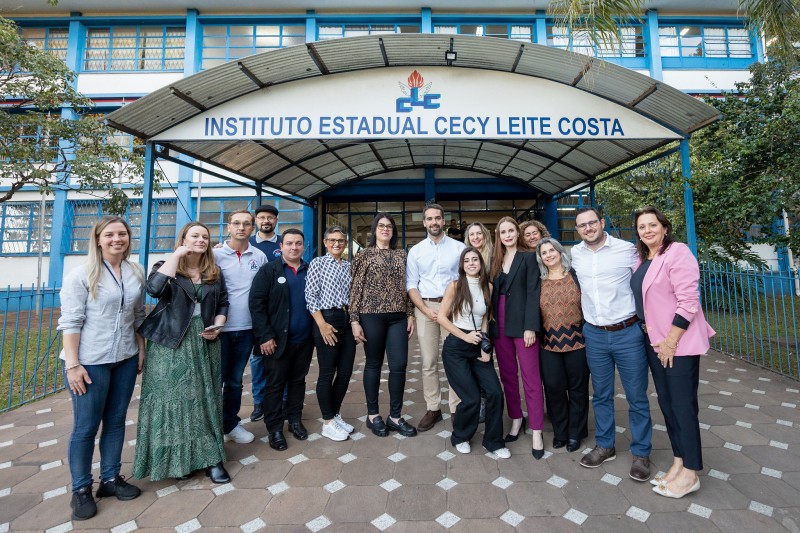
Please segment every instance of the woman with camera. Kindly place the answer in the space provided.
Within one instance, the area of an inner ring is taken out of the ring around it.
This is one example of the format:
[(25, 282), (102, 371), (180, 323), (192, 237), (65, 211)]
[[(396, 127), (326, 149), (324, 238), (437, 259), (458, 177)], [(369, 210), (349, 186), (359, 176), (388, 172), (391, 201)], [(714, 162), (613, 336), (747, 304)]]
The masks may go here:
[(459, 262), (459, 278), (448, 285), (440, 308), (446, 312), (438, 314), (438, 323), (450, 333), (443, 343), (442, 359), (448, 381), (461, 400), (454, 419), (451, 441), (458, 451), (465, 454), (471, 451), (470, 440), (477, 431), (482, 388), (486, 395), (485, 428), (483, 438), (483, 447), (501, 458), (509, 458), (511, 454), (504, 444), (502, 419), (503, 401), (502, 389), (493, 364), (491, 355), (493, 348), (487, 333), (490, 314), (491, 288), (482, 256), (474, 247), (466, 247), (461, 254)]

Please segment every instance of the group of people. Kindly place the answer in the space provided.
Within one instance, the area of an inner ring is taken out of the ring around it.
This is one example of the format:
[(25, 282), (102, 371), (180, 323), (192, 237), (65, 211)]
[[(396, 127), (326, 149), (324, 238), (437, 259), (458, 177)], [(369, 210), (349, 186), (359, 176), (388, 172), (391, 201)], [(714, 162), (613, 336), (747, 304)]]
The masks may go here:
[[(88, 519), (98, 511), (92, 493), (91, 457), (101, 421), (99, 497), (136, 498), (141, 491), (119, 475), (126, 414), (137, 373), (143, 373), (133, 477), (186, 479), (200, 469), (216, 483), (229, 483), (223, 442), (250, 443), (255, 437), (241, 425), (242, 376), (249, 359), (253, 381), (254, 420), (264, 418), (270, 448), (281, 451), (289, 447), (283, 428), (300, 441), (309, 438), (301, 417), (307, 376), (315, 349), (319, 368), (316, 393), (322, 416), (321, 436), (343, 442), (355, 429), (340, 413), (354, 367), (356, 346), (364, 346), (363, 384), (367, 409), (366, 428), (380, 438), (393, 431), (410, 438), (443, 421), (442, 405), (448, 403), (452, 422), (451, 442), (458, 452), (468, 454), (480, 423), (485, 423), (481, 445), (501, 459), (512, 456), (506, 445), (532, 429), (531, 455), (542, 459), (545, 406), (553, 427), (553, 447), (575, 452), (588, 435), (589, 379), (592, 383), (596, 445), (579, 463), (591, 469), (615, 458), (614, 384), (616, 367), (628, 402), (633, 455), (630, 478), (652, 482), (656, 493), (676, 499), (699, 489), (702, 466), (697, 399), (700, 356), (707, 351), (711, 334), (699, 304), (697, 261), (685, 245), (674, 240), (671, 223), (651, 206), (636, 212), (637, 245), (609, 236), (601, 213), (591, 207), (578, 212), (575, 225), (582, 240), (569, 254), (540, 222), (500, 218), (493, 235), (479, 222), (465, 227), (464, 244), (446, 235), (444, 208), (429, 203), (422, 212), (426, 237), (407, 252), (399, 247), (397, 225), (389, 213), (374, 216), (369, 244), (348, 263), (346, 229), (332, 225), (323, 236), (326, 255), (304, 262), (305, 235), (295, 228), (276, 235), (277, 209), (269, 205), (229, 214), (229, 240), (214, 248), (208, 227), (194, 221), (181, 228), (173, 254), (155, 264), (148, 278), (130, 259), (131, 230), (123, 218), (104, 216), (92, 229), (88, 262), (69, 273), (61, 291), (64, 374), (73, 401), (74, 426), (69, 445), (73, 519)], [(674, 462), (664, 475), (650, 479), (651, 420), (647, 392), (649, 366), (674, 454)], [(425, 413), (415, 427), (402, 417), (409, 340), (415, 331), (420, 345)], [(388, 417), (381, 417), (379, 391), (384, 360), (388, 361)], [(450, 393), (444, 402), (438, 370), (439, 347)], [(144, 292), (157, 299), (156, 307), (145, 317)], [(503, 401), (512, 422), (504, 437)], [(523, 413), (520, 376), (527, 414)]]

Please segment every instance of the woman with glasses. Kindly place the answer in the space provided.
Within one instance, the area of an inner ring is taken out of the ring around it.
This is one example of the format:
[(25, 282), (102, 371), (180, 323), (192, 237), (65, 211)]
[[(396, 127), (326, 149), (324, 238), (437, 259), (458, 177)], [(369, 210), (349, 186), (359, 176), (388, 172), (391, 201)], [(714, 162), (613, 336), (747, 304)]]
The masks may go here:
[[(394, 218), (386, 213), (378, 213), (372, 223), (369, 245), (354, 257), (351, 268), (352, 282), (350, 296), (350, 317), (353, 335), (357, 343), (363, 343), (366, 357), (363, 379), (368, 411), (366, 426), (377, 436), (386, 437), (390, 430), (408, 437), (417, 435), (417, 430), (401, 418), (408, 354), (408, 340), (414, 332), (414, 307), (406, 291), (406, 251), (396, 248), (398, 237)], [(389, 371), (388, 382), (390, 409), (388, 418), (385, 423), (380, 415), (378, 398), (381, 370), (385, 354), (388, 361)]]
[(352, 331), (348, 323), (348, 308), (350, 297), (350, 263), (342, 258), (347, 244), (346, 234), (340, 226), (332, 226), (325, 233), (323, 241), (327, 252), (325, 256), (315, 258), (309, 265), (306, 279), (305, 296), (307, 307), (314, 320), (312, 332), (316, 348), (319, 370), (316, 392), (323, 420), (321, 435), (335, 441), (345, 441), (354, 428), (341, 417), (341, 408), (352, 374), (356, 346)]
[(68, 449), (68, 461), (72, 484), (72, 520), (86, 520), (96, 515), (97, 508), (92, 492), (92, 460), (97, 432), (102, 427), (99, 443), (100, 461), (100, 483), (96, 497), (115, 496), (120, 500), (130, 500), (140, 496), (140, 489), (127, 483), (119, 474), (125, 434), (125, 418), (135, 384), (137, 372), (141, 372), (145, 353), (144, 339), (134, 332), (145, 317), (143, 284), (144, 277), (140, 267), (130, 261), (131, 229), (124, 219), (114, 216), (104, 216), (90, 229), (88, 263), (74, 269), (65, 277), (60, 294), (62, 312), (57, 325), (63, 336), (63, 349), (60, 356), (64, 363), (64, 377), (72, 402), (74, 422)]

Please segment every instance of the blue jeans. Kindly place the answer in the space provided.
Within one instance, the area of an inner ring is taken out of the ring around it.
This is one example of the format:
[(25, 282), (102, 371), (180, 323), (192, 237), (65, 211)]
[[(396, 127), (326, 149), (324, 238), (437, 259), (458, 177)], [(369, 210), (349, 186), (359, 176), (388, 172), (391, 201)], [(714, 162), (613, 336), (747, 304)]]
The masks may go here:
[(253, 336), (252, 329), (238, 331), (222, 332), (219, 336), (221, 343), (222, 397), (223, 407), (223, 433), (229, 433), (238, 425), (241, 419), (238, 415), (241, 405), (243, 387), (242, 383), (243, 373), (253, 348)]
[(250, 355), (250, 363), (252, 383), (252, 387), (253, 405), (261, 405), (264, 398), (264, 392), (266, 385), (266, 375), (264, 367), (263, 357), (254, 355)]
[[(95, 438), (101, 423), (103, 427), (99, 442), (101, 480), (112, 480), (119, 474), (121, 466), (121, 454), (125, 436), (125, 418), (135, 384), (138, 368), (138, 357), (134, 356), (122, 361), (114, 363), (91, 365), (83, 365), (89, 375), (92, 383), (86, 385), (86, 393), (79, 396), (70, 392), (72, 403), (74, 424), (68, 447), (68, 459), (72, 483), (72, 490), (76, 491), (93, 483), (91, 472)], [(66, 383), (66, 371), (64, 377)]]
[(583, 331), (586, 341), (586, 356), (591, 375), (593, 391), (593, 408), (595, 416), (596, 444), (607, 449), (613, 447), (615, 442), (614, 398), (615, 382), (615, 365), (620, 376), (629, 407), (629, 422), (632, 439), (630, 449), (632, 454), (638, 456), (649, 456), (651, 449), (652, 426), (649, 402), (647, 394), (648, 380), (648, 364), (643, 335), (638, 323), (618, 331), (610, 332), (597, 328), (587, 323)]

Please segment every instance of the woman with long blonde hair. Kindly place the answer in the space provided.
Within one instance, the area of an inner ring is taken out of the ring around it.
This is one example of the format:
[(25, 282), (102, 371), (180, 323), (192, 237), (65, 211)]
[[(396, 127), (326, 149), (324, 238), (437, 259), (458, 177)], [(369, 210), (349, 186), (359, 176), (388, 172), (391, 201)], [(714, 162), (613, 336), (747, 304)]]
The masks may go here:
[(142, 325), (139, 332), (149, 340), (142, 384), (136, 450), (133, 473), (138, 479), (148, 475), (153, 482), (169, 477), (186, 479), (196, 470), (204, 469), (214, 483), (228, 483), (230, 478), (223, 465), (225, 458), (222, 416), (220, 343), (216, 341), (228, 313), (228, 299), (223, 276), (214, 262), (208, 227), (198, 222), (190, 222), (181, 229), (174, 252), (165, 260), (155, 264), (146, 283), (147, 293), (159, 300)]
[(125, 418), (135, 384), (137, 373), (141, 371), (144, 355), (144, 339), (135, 333), (145, 316), (142, 269), (130, 261), (131, 231), (125, 219), (115, 216), (104, 216), (92, 227), (89, 239), (88, 262), (72, 270), (64, 280), (60, 295), (61, 307), (58, 329), (63, 333), (63, 348), (60, 357), (64, 362), (64, 379), (71, 395), (74, 423), (67, 451), (73, 491), (71, 502), (73, 520), (85, 520), (94, 516), (98, 510), (92, 494), (92, 460), (96, 436), (102, 421), (102, 430), (99, 441), (100, 461), (100, 483), (96, 497), (115, 496), (121, 500), (130, 500), (140, 496), (140, 489), (127, 483), (119, 474), (125, 434)]
[(481, 222), (473, 222), (466, 229), (465, 238), (467, 246), (471, 246), (479, 252), (483, 260), (488, 276), (488, 271), (491, 267), (493, 252), (493, 243), (490, 231)]

